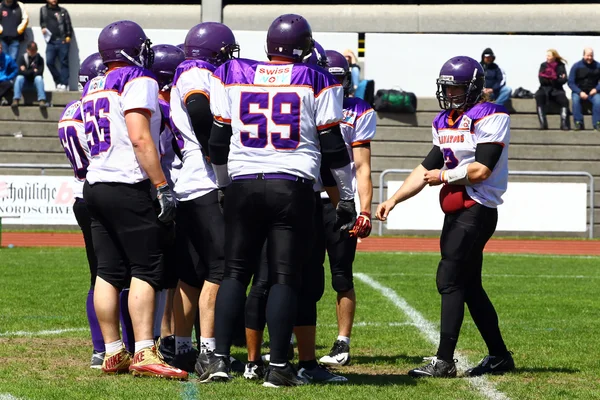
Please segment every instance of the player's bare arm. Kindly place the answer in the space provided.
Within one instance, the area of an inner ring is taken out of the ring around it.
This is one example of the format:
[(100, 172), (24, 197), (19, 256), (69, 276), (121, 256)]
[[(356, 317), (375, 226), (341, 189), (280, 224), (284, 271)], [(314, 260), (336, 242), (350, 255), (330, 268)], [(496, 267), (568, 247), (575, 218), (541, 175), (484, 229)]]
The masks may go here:
[(142, 110), (134, 110), (126, 113), (125, 118), (126, 123), (130, 140), (131, 140), (136, 157), (142, 168), (146, 173), (153, 184), (156, 186), (167, 181), (161, 167), (157, 151), (150, 132), (150, 118), (149, 113)]
[(352, 149), (356, 170), (357, 186), (360, 202), (360, 212), (371, 212), (372, 197), (373, 195), (373, 188), (371, 174), (371, 151), (370, 147), (355, 147)]
[(395, 193), (386, 201), (379, 205), (376, 212), (376, 216), (379, 220), (384, 221), (386, 220), (389, 213), (397, 204), (406, 200), (418, 194), (427, 184), (423, 178), (423, 177), (427, 171), (421, 164), (416, 167), (406, 179), (396, 193)]

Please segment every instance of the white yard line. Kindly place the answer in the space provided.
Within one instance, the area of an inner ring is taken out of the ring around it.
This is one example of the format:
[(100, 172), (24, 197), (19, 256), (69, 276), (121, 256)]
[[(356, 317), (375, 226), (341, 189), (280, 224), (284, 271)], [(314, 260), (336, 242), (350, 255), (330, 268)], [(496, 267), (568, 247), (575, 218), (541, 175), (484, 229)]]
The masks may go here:
[[(566, 258), (569, 259), (596, 259), (600, 258), (600, 256), (594, 255), (588, 255), (548, 254), (522, 253), (507, 253), (489, 252), (485, 252), (484, 256), (492, 255), (493, 256), (513, 257), (532, 258), (539, 258), (562, 259)], [(439, 255), (439, 251), (379, 251), (375, 252), (365, 252), (360, 254), (369, 254), (373, 253), (380, 254), (387, 254), (410, 255)]]
[[(424, 316), (411, 306), (393, 290), (382, 285), (367, 275), (362, 273), (355, 273), (354, 277), (381, 293), (384, 296), (406, 315), (409, 319), (425, 337), (428, 341), (435, 345), (438, 345), (439, 333), (437, 327), (432, 323), (423, 317)], [(468, 382), (484, 396), (488, 399), (493, 400), (510, 400), (505, 394), (497, 390), (494, 384), (488, 380), (485, 376), (474, 378), (469, 378)], [(465, 371), (470, 365), (467, 361), (466, 357), (456, 351), (456, 356), (458, 360), (458, 368)]]
[(8, 393), (0, 393), (0, 400), (21, 400), (21, 398), (16, 397)]
[[(360, 327), (389, 327), (410, 326), (414, 326), (414, 323), (410, 322), (371, 322), (361, 321), (353, 323), (353, 328)], [(318, 324), (318, 327), (336, 328), (339, 326), (336, 324)]]
[[(88, 328), (65, 328), (67, 329), (45, 330), (32, 332), (26, 331), (0, 332), (0, 337), (26, 337), (39, 336), (58, 335), (63, 333), (74, 332), (80, 332), (85, 331), (90, 329)], [(1, 398), (0, 396), (0, 400), (4, 400)]]

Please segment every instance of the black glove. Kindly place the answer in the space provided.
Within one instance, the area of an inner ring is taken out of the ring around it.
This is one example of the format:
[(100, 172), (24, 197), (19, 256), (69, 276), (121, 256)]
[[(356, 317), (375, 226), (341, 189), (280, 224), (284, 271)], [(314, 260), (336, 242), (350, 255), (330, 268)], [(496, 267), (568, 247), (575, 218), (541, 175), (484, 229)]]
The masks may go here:
[(165, 183), (157, 188), (157, 199), (159, 202), (161, 211), (157, 218), (162, 222), (166, 223), (174, 220), (176, 212), (176, 203), (170, 188), (168, 184)]
[(337, 206), (336, 211), (336, 220), (334, 226), (334, 230), (339, 230), (343, 233), (348, 233), (353, 227), (355, 223), (356, 219), (356, 212), (355, 203), (353, 199), (351, 200), (340, 200)]

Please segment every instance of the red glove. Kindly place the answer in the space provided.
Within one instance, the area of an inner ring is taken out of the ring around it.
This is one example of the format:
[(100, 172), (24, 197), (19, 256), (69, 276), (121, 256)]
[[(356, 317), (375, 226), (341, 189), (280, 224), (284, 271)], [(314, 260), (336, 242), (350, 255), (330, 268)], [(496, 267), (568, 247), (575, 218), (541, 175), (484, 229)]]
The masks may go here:
[(365, 238), (369, 236), (371, 232), (372, 228), (371, 219), (371, 214), (368, 212), (361, 212), (354, 225), (352, 232), (354, 236), (361, 238)]

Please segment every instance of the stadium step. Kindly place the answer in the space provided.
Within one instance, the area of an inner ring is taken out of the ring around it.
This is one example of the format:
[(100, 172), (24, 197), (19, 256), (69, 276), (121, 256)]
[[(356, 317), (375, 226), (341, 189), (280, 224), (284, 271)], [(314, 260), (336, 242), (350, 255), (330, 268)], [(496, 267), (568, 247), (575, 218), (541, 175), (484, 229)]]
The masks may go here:
[(12, 137), (16, 136), (31, 137), (57, 137), (57, 122), (42, 122), (20, 121), (0, 121), (0, 137), (4, 136), (8, 136)]
[(36, 152), (59, 153), (64, 153), (63, 148), (59, 141), (58, 137), (51, 138), (51, 137), (46, 138), (10, 137), (0, 137), (0, 149), (5, 152)]
[[(48, 104), (52, 104), (54, 106), (59, 106), (63, 107), (70, 102), (79, 99), (81, 95), (81, 93), (77, 91), (57, 92), (59, 91), (46, 91), (46, 97)], [(23, 97), (22, 104), (27, 105), (37, 105), (37, 94), (33, 91), (23, 91)]]
[(6, 152), (0, 150), (0, 163), (32, 163), (55, 164), (68, 164), (68, 161), (64, 153), (35, 153), (30, 151), (24, 152)]
[(0, 108), (0, 121), (12, 121), (16, 120), (25, 121), (58, 122), (59, 119), (64, 107), (49, 107), (43, 110), (38, 107), (30, 106), (21, 106), (14, 111), (11, 107), (5, 106)]

